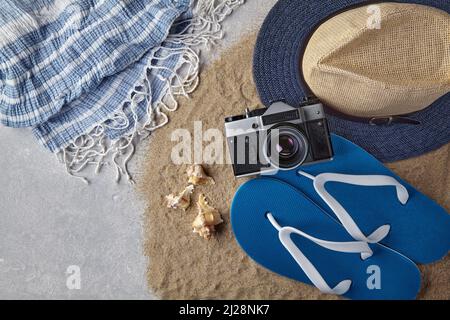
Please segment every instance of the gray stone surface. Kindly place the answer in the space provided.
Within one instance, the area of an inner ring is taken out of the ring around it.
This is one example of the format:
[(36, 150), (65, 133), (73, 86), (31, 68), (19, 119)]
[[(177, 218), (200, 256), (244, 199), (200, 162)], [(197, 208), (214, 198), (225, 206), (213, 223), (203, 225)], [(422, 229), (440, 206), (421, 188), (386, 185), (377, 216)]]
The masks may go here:
[[(30, 131), (25, 129), (11, 129), (0, 126), (0, 299), (150, 299), (156, 297), (148, 290), (145, 276), (147, 260), (143, 255), (142, 217), (146, 202), (139, 198), (132, 186), (124, 183), (118, 185), (113, 182), (114, 171), (110, 170), (99, 176), (88, 186), (68, 175), (55, 157), (37, 144)], [(204, 61), (211, 61), (225, 48), (237, 41), (242, 35), (258, 27), (275, 0), (247, 0), (246, 4), (236, 11), (224, 24), (226, 36), (220, 48), (203, 55)], [(134, 176), (139, 176), (139, 163), (151, 143), (150, 139), (142, 143), (130, 167)], [(80, 289), (70, 289), (67, 284), (69, 266), (78, 266), (80, 270)]]

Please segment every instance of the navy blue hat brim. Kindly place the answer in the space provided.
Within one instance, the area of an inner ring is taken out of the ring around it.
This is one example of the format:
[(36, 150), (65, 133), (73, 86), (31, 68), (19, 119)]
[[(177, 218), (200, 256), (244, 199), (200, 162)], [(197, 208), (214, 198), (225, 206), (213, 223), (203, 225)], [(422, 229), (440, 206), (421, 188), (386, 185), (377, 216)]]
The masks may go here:
[[(311, 94), (303, 79), (301, 72), (301, 62), (304, 50), (312, 33), (324, 21), (340, 12), (356, 7), (374, 3), (382, 1), (352, 0), (279, 0), (267, 16), (259, 33), (255, 49), (253, 66), (254, 78), (261, 101), (267, 106), (276, 101), (283, 101), (294, 106), (300, 103)], [(394, 124), (382, 126), (373, 126), (369, 124), (329, 114), (328, 119), (333, 132), (346, 138), (361, 146), (381, 161), (388, 162), (400, 160), (421, 155), (447, 144), (450, 140), (450, 92), (425, 109), (407, 116), (420, 122), (418, 125), (404, 124)], [(437, 8), (450, 13), (450, 0), (400, 0), (388, 2), (408, 3), (426, 5)]]

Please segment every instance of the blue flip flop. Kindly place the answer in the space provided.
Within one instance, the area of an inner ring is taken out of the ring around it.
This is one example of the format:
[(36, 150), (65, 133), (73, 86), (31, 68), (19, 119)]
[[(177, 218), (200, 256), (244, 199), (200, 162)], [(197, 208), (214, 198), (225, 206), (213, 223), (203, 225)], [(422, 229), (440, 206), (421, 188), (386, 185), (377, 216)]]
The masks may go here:
[(332, 140), (335, 156), (332, 161), (303, 166), (298, 170), (280, 171), (272, 177), (284, 181), (297, 188), (313, 201), (320, 206), (331, 216), (337, 219), (354, 239), (370, 242), (379, 242), (405, 255), (417, 263), (425, 264), (439, 260), (446, 256), (450, 248), (450, 216), (445, 209), (397, 176), (371, 155), (355, 144), (337, 135), (333, 135)]
[(323, 292), (341, 295), (351, 299), (414, 299), (420, 289), (420, 273), (415, 264), (408, 258), (380, 244), (371, 244), (353, 239), (344, 228), (298, 190), (290, 185), (279, 180), (265, 177), (260, 177), (244, 183), (236, 193), (231, 206), (231, 224), (238, 243), (251, 258), (264, 267), (279, 274), (309, 284), (313, 284)]

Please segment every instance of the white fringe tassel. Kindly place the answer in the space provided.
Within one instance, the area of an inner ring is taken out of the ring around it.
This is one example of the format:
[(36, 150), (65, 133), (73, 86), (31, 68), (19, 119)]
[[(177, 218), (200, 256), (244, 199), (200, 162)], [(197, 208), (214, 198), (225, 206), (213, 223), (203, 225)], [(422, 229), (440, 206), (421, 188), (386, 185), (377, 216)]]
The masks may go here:
[[(165, 43), (183, 44), (183, 48), (176, 48), (160, 47), (154, 48), (145, 73), (145, 78), (135, 86), (123, 108), (128, 104), (134, 119), (134, 125), (130, 133), (116, 140), (109, 140), (105, 134), (105, 128), (123, 130), (129, 128), (130, 124), (124, 112), (120, 111), (111, 119), (97, 126), (88, 133), (79, 137), (68, 146), (58, 153), (58, 157), (65, 165), (67, 172), (71, 175), (80, 179), (88, 185), (90, 180), (78, 174), (88, 167), (93, 167), (97, 175), (104, 166), (113, 166), (115, 170), (115, 179), (118, 184), (124, 175), (130, 184), (134, 183), (127, 166), (135, 151), (135, 145), (145, 138), (153, 131), (167, 124), (169, 120), (167, 113), (176, 111), (178, 107), (177, 96), (187, 97), (197, 88), (199, 81), (199, 55), (193, 48), (201, 46), (210, 47), (223, 37), (221, 22), (237, 7), (243, 4), (246, 0), (195, 0), (194, 5), (194, 18), (179, 23), (187, 26), (177, 34), (170, 34)], [(170, 73), (169, 77), (161, 80), (167, 82), (167, 90), (162, 101), (151, 101), (150, 77), (152, 70), (164, 69)], [(182, 53), (182, 59), (174, 71), (151, 62), (161, 61)], [(139, 122), (136, 110), (136, 105), (144, 100), (147, 102), (146, 117)], [(158, 52), (159, 56), (154, 56)]]

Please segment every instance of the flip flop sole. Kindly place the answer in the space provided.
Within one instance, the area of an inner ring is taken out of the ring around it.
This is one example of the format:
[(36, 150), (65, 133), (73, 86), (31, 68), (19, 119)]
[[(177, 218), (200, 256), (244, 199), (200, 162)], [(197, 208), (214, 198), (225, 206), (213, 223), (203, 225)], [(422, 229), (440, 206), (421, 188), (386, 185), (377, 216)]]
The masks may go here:
[[(284, 182), (272, 178), (261, 177), (246, 182), (237, 191), (231, 206), (231, 223), (237, 241), (244, 251), (255, 261), (264, 267), (283, 276), (309, 284), (311, 282), (280, 241), (278, 237), (278, 232), (272, 225), (266, 215), (271, 212), (281, 226), (289, 226), (300, 229), (314, 237), (326, 240), (339, 242), (354, 241), (348, 234), (344, 228), (295, 188)], [(352, 280), (352, 284), (349, 290), (344, 296), (352, 299), (414, 299), (418, 292), (420, 287), (420, 272), (412, 261), (400, 254), (379, 244), (369, 245), (373, 251), (373, 256), (363, 261), (359, 254), (334, 252), (323, 248), (312, 242), (300, 236), (293, 234), (291, 238), (304, 255), (314, 264), (323, 277), (331, 287), (346, 279)], [(378, 271), (375, 277), (379, 276), (379, 288), (370, 285), (373, 270)]]
[[(425, 264), (439, 260), (446, 256), (450, 248), (450, 215), (443, 208), (396, 175), (370, 154), (355, 144), (339, 136), (333, 134), (332, 139), (335, 156), (332, 161), (311, 165), (301, 166), (301, 170), (315, 176), (324, 173), (335, 173), (355, 175), (386, 175), (391, 176), (401, 183), (409, 192), (409, 201), (403, 206), (397, 199), (394, 187), (365, 187), (333, 182), (326, 183), (326, 189), (350, 214), (363, 233), (367, 235), (379, 227), (386, 224), (390, 225), (391, 229), (388, 235), (381, 243), (405, 255), (417, 263)], [(288, 171), (280, 171), (272, 177), (282, 180), (299, 189), (314, 202), (318, 204), (331, 216), (336, 218), (333, 212), (315, 191), (311, 180), (298, 174), (296, 169)]]

